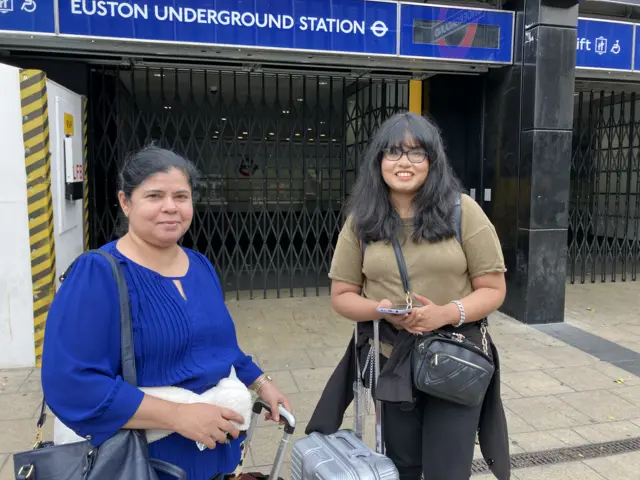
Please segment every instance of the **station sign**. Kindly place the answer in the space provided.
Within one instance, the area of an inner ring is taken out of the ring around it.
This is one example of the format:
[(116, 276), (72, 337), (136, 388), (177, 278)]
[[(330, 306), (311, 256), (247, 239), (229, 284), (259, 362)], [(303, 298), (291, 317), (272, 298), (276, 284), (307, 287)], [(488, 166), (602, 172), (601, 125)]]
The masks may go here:
[[(361, 55), (368, 55), (481, 63), (508, 64), (513, 62), (514, 12), (379, 0), (44, 0), (0, 0), (0, 32), (13, 34), (52, 35), (67, 38), (109, 39), (191, 45), (224, 46)], [(579, 18), (577, 31), (576, 65), (578, 69), (624, 71), (640, 71), (640, 24), (591, 18)]]
[[(580, 18), (578, 22), (577, 33), (576, 58), (576, 67), (581, 69), (631, 71), (634, 69), (634, 52), (638, 51), (634, 44), (637, 40), (636, 25), (631, 23), (587, 18)], [(640, 68), (640, 62), (635, 62), (636, 68)]]
[(76, 0), (0, 0), (0, 31), (31, 33), (53, 33), (64, 38), (108, 39), (190, 45), (272, 49), (288, 51), (322, 52), (352, 55), (369, 55), (470, 62), (511, 63), (513, 54), (513, 28), (515, 16), (513, 12), (406, 3), (388, 0)]
[(338, 0), (145, 0), (100, 1), (81, 0), (59, 0), (60, 34), (88, 37), (103, 37), (123, 39), (243, 47), (257, 47), (275, 49), (382, 55), (395, 55), (397, 31), (397, 3), (388, 1)]

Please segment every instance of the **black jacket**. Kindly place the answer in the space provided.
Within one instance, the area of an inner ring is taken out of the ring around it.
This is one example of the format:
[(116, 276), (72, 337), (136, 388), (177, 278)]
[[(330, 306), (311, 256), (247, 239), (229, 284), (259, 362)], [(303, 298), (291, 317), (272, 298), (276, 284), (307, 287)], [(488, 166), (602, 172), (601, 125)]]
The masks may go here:
[[(485, 397), (479, 423), (479, 441), (483, 457), (498, 480), (510, 480), (510, 458), (506, 418), (500, 395), (500, 375), (498, 351), (490, 340), (491, 351), (495, 365), (495, 372)], [(329, 380), (324, 390), (305, 431), (307, 435), (314, 431), (326, 434), (335, 433), (342, 425), (344, 414), (354, 397), (353, 386), (356, 379), (356, 367), (354, 341), (353, 336), (345, 353)], [(388, 402), (414, 403), (414, 395), (411, 371), (410, 353), (416, 337), (405, 331), (398, 331), (384, 320), (380, 324), (380, 341), (394, 346), (391, 357), (382, 366), (375, 393), (376, 399)], [(373, 337), (372, 322), (360, 322), (358, 326), (358, 348), (368, 344), (368, 340)], [(472, 341), (479, 341), (473, 337), (480, 334), (477, 324), (468, 324), (456, 330), (463, 333)]]

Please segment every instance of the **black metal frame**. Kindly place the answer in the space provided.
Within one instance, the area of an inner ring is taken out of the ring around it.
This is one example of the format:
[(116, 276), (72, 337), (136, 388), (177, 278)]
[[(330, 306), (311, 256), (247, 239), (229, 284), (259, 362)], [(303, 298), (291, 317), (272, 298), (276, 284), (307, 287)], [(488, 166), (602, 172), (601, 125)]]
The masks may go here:
[(638, 237), (640, 223), (640, 169), (638, 151), (640, 144), (640, 126), (636, 104), (639, 99), (635, 92), (595, 90), (577, 92), (574, 113), (574, 135), (571, 174), (569, 221), (568, 262), (567, 266), (570, 282), (574, 284), (578, 278), (580, 283), (602, 281), (627, 280), (628, 276), (635, 282), (640, 258), (640, 245)]
[(182, 244), (204, 253), (215, 265), (226, 294), (233, 293), (237, 300), (245, 291), (251, 299), (261, 290), (261, 297), (275, 296), (320, 295), (328, 290), (328, 273), (335, 243), (343, 221), (343, 208), (368, 139), (374, 130), (388, 115), (408, 108), (408, 80), (365, 79), (325, 74), (298, 74), (294, 72), (257, 73), (227, 69), (138, 68), (104, 66), (94, 68), (91, 74), (89, 102), (90, 115), (91, 209), (90, 217), (92, 249), (117, 237), (118, 212), (116, 176), (126, 155), (152, 142), (171, 149), (193, 161), (204, 176), (196, 193), (194, 221)]

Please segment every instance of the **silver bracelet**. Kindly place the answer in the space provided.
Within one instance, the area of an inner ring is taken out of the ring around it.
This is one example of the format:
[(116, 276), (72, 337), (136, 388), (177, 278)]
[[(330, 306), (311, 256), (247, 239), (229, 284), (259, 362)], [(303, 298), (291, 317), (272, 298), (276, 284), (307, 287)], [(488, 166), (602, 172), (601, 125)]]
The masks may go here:
[(464, 324), (466, 319), (465, 311), (463, 306), (461, 302), (456, 300), (449, 302), (454, 304), (457, 306), (460, 313), (460, 318), (459, 322), (453, 327), (457, 328)]

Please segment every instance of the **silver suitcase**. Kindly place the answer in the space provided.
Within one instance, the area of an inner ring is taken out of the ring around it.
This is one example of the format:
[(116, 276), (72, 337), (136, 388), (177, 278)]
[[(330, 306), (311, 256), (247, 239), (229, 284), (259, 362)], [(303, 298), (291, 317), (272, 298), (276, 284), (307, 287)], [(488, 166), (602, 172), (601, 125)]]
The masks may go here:
[[(382, 420), (380, 404), (376, 401), (376, 453), (363, 442), (365, 411), (365, 394), (361, 379), (362, 374), (356, 353), (357, 380), (354, 386), (355, 424), (355, 431), (344, 429), (330, 435), (325, 435), (315, 432), (293, 444), (291, 480), (399, 480), (399, 474), (393, 462), (385, 456), (381, 430)], [(380, 372), (379, 355), (379, 323), (374, 321), (374, 346), (371, 357), (374, 368), (369, 368), (372, 380), (376, 382)], [(353, 334), (357, 340), (357, 323)]]
[(397, 469), (393, 463), (388, 457), (374, 452), (350, 430), (341, 430), (331, 435), (324, 435), (314, 432), (294, 444), (292, 459), (291, 480), (395, 480), (399, 478)]

